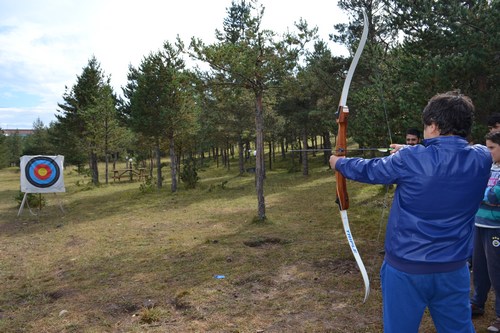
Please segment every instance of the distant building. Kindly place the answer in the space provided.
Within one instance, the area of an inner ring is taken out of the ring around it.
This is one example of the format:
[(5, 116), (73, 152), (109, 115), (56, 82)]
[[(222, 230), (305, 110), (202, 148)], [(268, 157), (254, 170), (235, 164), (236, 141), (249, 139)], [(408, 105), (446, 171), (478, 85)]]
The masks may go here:
[(14, 135), (17, 132), (19, 136), (24, 137), (30, 135), (34, 133), (34, 130), (32, 129), (1, 129), (6, 136)]

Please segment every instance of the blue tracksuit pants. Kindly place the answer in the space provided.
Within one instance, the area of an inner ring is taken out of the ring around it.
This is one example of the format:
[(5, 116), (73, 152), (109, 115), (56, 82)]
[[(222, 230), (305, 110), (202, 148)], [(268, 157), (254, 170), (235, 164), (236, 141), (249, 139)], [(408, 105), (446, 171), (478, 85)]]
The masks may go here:
[(471, 317), (469, 296), (470, 288), (470, 274), (467, 265), (460, 269), (451, 272), (427, 274), (410, 274), (402, 272), (384, 262), (380, 272), (381, 279), (383, 302), (383, 315), (384, 333), (418, 333), (419, 326), (425, 309), (428, 308), (438, 333), (471, 333), (475, 332)]

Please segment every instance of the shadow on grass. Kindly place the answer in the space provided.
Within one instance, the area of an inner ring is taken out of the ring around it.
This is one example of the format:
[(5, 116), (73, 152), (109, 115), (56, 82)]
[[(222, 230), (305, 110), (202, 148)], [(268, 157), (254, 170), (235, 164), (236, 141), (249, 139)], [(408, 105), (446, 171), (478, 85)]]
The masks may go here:
[[(59, 228), (68, 223), (75, 224), (91, 222), (97, 220), (103, 220), (122, 215), (139, 214), (148, 210), (183, 209), (189, 208), (194, 204), (198, 205), (204, 201), (215, 200), (221, 202), (220, 210), (224, 211), (223, 203), (233, 201), (239, 198), (249, 197), (249, 201), (256, 201), (253, 176), (236, 176), (229, 174), (224, 176), (213, 178), (205, 182), (201, 182), (197, 189), (189, 190), (182, 189), (182, 184), (177, 193), (170, 193), (170, 183), (164, 184), (162, 190), (155, 190), (151, 193), (141, 193), (139, 189), (140, 183), (118, 183), (96, 188), (76, 187), (71, 184), (68, 192), (52, 196), (48, 194), (43, 194), (48, 201), (47, 206), (40, 211), (33, 208), (34, 213), (39, 216), (32, 216), (28, 209), (24, 209), (21, 216), (17, 217), (19, 207), (15, 207), (14, 198), (12, 207), (0, 211), (0, 232), (13, 236), (20, 234), (44, 232), (46, 228)], [(311, 181), (311, 178), (296, 174), (283, 174), (278, 172), (270, 173), (266, 180), (266, 195), (282, 194)], [(4, 195), (14, 197), (19, 192), (11, 190), (5, 190)], [(257, 204), (252, 208), (256, 216)], [(64, 209), (64, 213), (60, 211), (59, 204)]]

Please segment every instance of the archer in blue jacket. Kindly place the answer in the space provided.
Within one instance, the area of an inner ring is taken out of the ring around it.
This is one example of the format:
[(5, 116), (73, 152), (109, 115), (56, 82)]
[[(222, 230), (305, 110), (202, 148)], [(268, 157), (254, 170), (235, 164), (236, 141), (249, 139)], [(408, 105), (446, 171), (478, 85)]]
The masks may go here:
[(392, 145), (396, 152), (389, 156), (371, 159), (330, 157), (330, 165), (349, 179), (372, 184), (397, 184), (386, 230), (385, 247), (385, 259), (380, 271), (383, 302), (384, 333), (417, 333), (425, 308), (429, 310), (438, 333), (474, 333), (469, 300), (470, 275), (466, 260), (471, 256), (475, 215), (480, 203), (487, 183), (492, 162), (488, 149), (481, 145), (469, 145), (465, 138), (470, 134), (473, 119), (474, 107), (470, 98), (453, 92), (433, 96), (423, 111), (424, 139), (421, 145), (410, 146)]

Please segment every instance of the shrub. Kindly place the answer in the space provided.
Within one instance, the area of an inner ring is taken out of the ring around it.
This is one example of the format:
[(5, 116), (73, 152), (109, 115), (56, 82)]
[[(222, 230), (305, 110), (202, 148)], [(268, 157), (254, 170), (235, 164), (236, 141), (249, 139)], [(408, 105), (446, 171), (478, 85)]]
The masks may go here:
[(195, 188), (197, 183), (198, 182), (200, 178), (198, 177), (196, 164), (196, 160), (193, 158), (189, 158), (183, 161), (183, 169), (181, 173), (181, 181), (185, 184), (186, 188), (191, 189)]
[(139, 189), (142, 194), (150, 193), (154, 192), (155, 189), (154, 184), (154, 178), (150, 177), (145, 177), (145, 180), (140, 184)]
[[(27, 196), (26, 201), (29, 207), (34, 208), (40, 208), (40, 209), (46, 206), (46, 200), (41, 194), (27, 193)], [(18, 207), (20, 207), (25, 193), (19, 191), (15, 198), (18, 204)]]

